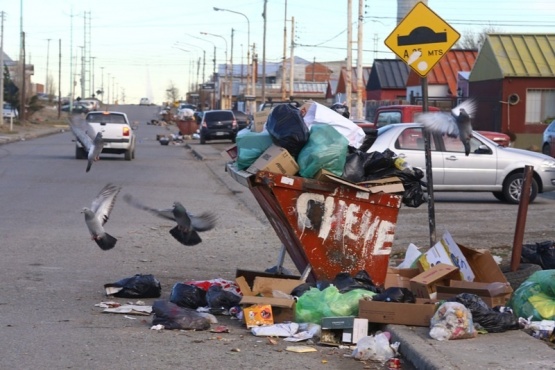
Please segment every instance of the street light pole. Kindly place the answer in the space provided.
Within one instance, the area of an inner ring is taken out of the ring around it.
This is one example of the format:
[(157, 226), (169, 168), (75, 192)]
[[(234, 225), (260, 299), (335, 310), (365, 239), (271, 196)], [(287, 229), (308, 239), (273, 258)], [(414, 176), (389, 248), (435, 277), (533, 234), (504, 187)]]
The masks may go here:
[[(250, 21), (248, 17), (243, 13), (227, 9), (218, 8), (213, 6), (214, 11), (225, 11), (241, 15), (247, 20), (248, 31), (247, 52), (247, 85), (246, 89), (248, 94), (255, 95), (254, 75), (251, 76), (251, 70), (250, 47)], [(251, 115), (254, 112), (253, 107), (251, 107), (250, 111)]]
[[(228, 70), (228, 46), (226, 38), (220, 35), (204, 32), (200, 32), (200, 34), (214, 36), (214, 37), (218, 37), (224, 40), (225, 44), (225, 67), (226, 85), (226, 90), (229, 89)], [(221, 105), (220, 101), (220, 105), (223, 110), (225, 108)], [(221, 91), (220, 93), (220, 100), (221, 98)]]

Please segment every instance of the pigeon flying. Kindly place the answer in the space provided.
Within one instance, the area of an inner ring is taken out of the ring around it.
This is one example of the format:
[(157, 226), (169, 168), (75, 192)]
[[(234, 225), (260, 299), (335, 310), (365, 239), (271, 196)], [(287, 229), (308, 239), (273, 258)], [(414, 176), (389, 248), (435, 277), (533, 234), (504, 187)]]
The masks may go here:
[(468, 156), (470, 152), (470, 139), (472, 136), (472, 132), (471, 119), (474, 115), (476, 108), (476, 104), (475, 100), (470, 99), (461, 103), (451, 110), (451, 114), (444, 112), (437, 112), (423, 113), (416, 118), (416, 121), (423, 124), (429, 131), (447, 135), (451, 137), (458, 137), (464, 145), (465, 151), (465, 155)]
[(87, 154), (88, 164), (87, 162), (86, 172), (89, 172), (93, 161), (97, 161), (101, 152), (103, 148), (104, 143), (101, 132), (98, 132), (93, 140), (88, 136), (86, 132), (82, 129), (75, 116), (72, 115), (70, 125), (71, 129), (76, 138), (83, 147)]
[(181, 203), (175, 201), (172, 208), (166, 209), (156, 209), (146, 206), (139, 202), (129, 194), (125, 194), (123, 198), (127, 203), (135, 207), (146, 211), (165, 219), (174, 221), (178, 224), (170, 230), (170, 234), (183, 245), (192, 246), (198, 244), (203, 241), (198, 233), (214, 228), (216, 218), (215, 214), (208, 212), (203, 213), (197, 216), (189, 213)]
[(116, 238), (105, 232), (104, 225), (107, 221), (115, 203), (116, 198), (121, 188), (112, 184), (107, 184), (92, 202), (90, 209), (86, 207), (83, 208), (82, 212), (85, 216), (85, 221), (92, 238), (102, 250), (108, 250), (113, 248), (117, 242)]

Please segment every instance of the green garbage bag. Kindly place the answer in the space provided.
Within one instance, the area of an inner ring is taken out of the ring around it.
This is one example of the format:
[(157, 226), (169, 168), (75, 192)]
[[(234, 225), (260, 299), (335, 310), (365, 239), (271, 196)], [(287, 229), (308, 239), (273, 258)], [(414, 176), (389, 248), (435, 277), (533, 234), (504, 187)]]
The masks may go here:
[(357, 316), (358, 312), (359, 300), (368, 297), (375, 296), (374, 292), (363, 289), (354, 289), (345, 293), (340, 293), (336, 286), (331, 285), (320, 291), (318, 288), (311, 288), (298, 298), (295, 308), (295, 321), (301, 323), (313, 323), (320, 324), (323, 317), (347, 316)]
[(249, 129), (244, 129), (238, 132), (236, 139), (236, 143), (238, 151), (238, 155), (236, 161), (238, 170), (244, 170), (251, 166), (262, 153), (272, 144), (272, 140), (268, 132), (264, 131), (259, 133), (250, 131)]
[(550, 320), (555, 320), (555, 270), (541, 270), (534, 273), (523, 283), (520, 286), (513, 294), (507, 305), (512, 309), (517, 317), (527, 318), (531, 316), (533, 321)]
[(331, 172), (337, 176), (341, 176), (345, 165), (348, 148), (348, 140), (333, 127), (327, 124), (313, 124), (310, 129), (310, 135), (308, 141), (301, 150), (297, 158), (297, 162), (299, 166), (299, 174), (303, 177), (312, 179), (321, 168)]

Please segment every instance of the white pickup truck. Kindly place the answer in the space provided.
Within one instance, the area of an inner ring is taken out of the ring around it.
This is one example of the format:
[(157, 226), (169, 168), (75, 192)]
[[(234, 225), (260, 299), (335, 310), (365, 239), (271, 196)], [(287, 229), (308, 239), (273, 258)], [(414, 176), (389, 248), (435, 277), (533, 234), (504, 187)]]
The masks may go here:
[[(125, 113), (109, 111), (94, 111), (87, 113), (85, 118), (86, 124), (85, 131), (93, 140), (98, 132), (102, 132), (104, 144), (102, 153), (115, 154), (124, 154), (124, 158), (129, 161), (135, 158), (135, 135), (127, 117)], [(87, 158), (87, 154), (79, 142), (76, 143), (76, 158), (79, 159)]]

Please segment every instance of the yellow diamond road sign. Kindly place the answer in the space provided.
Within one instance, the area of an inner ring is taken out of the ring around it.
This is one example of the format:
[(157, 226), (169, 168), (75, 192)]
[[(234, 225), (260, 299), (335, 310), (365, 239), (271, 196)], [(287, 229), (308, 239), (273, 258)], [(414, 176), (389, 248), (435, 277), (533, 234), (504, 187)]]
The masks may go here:
[(385, 44), (398, 56), (402, 59), (417, 73), (424, 78), (435, 65), (460, 38), (460, 34), (423, 3), (419, 2), (406, 16), (386, 39)]

